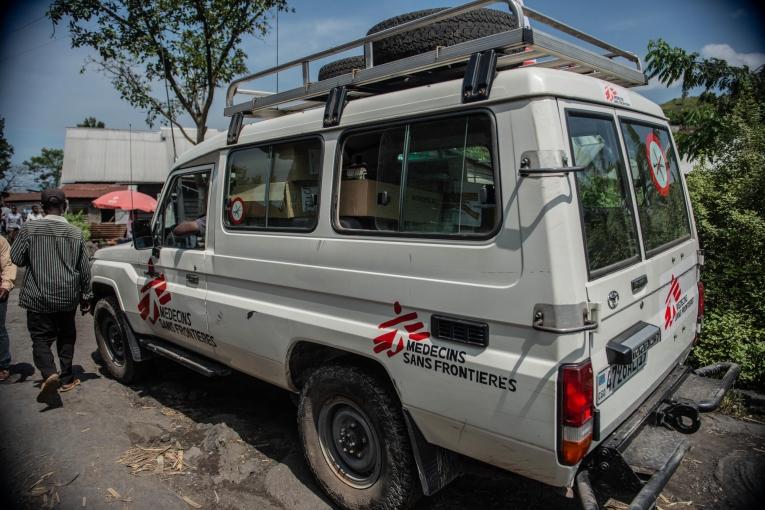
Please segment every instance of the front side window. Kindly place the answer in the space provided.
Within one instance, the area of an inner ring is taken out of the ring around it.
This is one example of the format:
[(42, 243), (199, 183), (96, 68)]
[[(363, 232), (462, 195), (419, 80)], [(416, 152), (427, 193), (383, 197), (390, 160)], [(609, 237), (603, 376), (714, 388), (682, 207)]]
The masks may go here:
[(496, 229), (499, 219), (496, 201), (496, 176), (492, 140), (492, 122), (486, 114), (471, 115), (419, 122), (348, 135), (343, 144), (341, 166), (339, 209), (340, 226), (346, 229), (420, 235), (487, 235)]
[(162, 208), (162, 233), (162, 246), (186, 249), (204, 249), (207, 217), (207, 203), (210, 180), (210, 171), (186, 174), (176, 177), (167, 190)]
[(321, 140), (311, 139), (243, 149), (233, 152), (229, 157), (229, 168), (226, 193), (224, 222), (227, 227), (247, 229), (261, 229), (312, 230), (317, 222), (319, 189), (322, 162), (321, 157)]
[(584, 229), (584, 235), (590, 275), (601, 274), (616, 266), (620, 266), (639, 257), (637, 234), (618, 140), (615, 125), (611, 117), (603, 117), (569, 112), (568, 117), (568, 126), (574, 165), (586, 167), (584, 171), (575, 173)]
[(649, 255), (664, 246), (690, 236), (690, 227), (688, 211), (683, 190), (678, 164), (667, 129), (648, 125), (628, 120), (621, 120), (621, 128), (629, 160), (630, 174), (635, 193), (645, 250)]

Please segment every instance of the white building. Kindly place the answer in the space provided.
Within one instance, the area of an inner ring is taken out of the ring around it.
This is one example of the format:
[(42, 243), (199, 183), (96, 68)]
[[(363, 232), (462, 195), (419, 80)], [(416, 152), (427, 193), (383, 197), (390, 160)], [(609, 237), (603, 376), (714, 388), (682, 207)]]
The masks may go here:
[[(164, 127), (157, 131), (132, 131), (120, 129), (73, 127), (66, 130), (62, 176), (62, 184), (133, 184), (137, 190), (153, 196), (158, 194), (175, 159), (174, 152), (179, 156), (193, 146), (178, 129), (174, 129), (175, 135), (174, 143), (170, 128)], [(206, 138), (217, 135), (219, 131), (207, 129)], [(196, 138), (196, 129), (185, 129), (191, 138)]]

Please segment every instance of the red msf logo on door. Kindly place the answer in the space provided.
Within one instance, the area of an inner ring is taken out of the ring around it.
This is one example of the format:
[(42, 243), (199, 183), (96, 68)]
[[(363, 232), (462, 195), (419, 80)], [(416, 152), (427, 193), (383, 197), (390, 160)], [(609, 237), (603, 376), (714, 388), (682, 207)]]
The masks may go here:
[(667, 297), (665, 300), (664, 329), (668, 329), (676, 319), (678, 314), (678, 306), (681, 296), (681, 289), (679, 281), (673, 273), (671, 278), (669, 290)]
[(167, 283), (163, 273), (155, 273), (153, 261), (149, 258), (147, 274), (154, 276), (140, 289), (140, 297), (138, 305), (138, 310), (143, 320), (150, 320), (152, 324), (156, 323), (160, 314), (159, 306), (167, 304), (171, 299), (171, 295), (167, 288)]
[[(407, 335), (409, 340), (417, 342), (430, 338), (430, 333), (426, 331), (420, 331), (424, 329), (424, 324), (418, 320), (418, 314), (413, 312), (402, 314), (402, 307), (397, 300), (393, 306), (396, 317), (378, 325), (378, 329), (387, 329), (388, 331), (374, 338), (374, 352), (378, 353), (386, 351), (388, 357), (392, 357), (404, 349), (404, 335)], [(402, 326), (405, 332), (399, 330)]]

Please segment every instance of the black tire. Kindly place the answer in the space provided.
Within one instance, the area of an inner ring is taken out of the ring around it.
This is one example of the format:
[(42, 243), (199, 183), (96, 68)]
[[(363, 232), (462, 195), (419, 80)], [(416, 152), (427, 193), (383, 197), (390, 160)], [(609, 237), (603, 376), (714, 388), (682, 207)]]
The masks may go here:
[(302, 389), (298, 410), (298, 424), (303, 449), (308, 466), (324, 492), (340, 507), (351, 510), (366, 510), (377, 509), (396, 510), (408, 508), (421, 496), (419, 480), (400, 404), (380, 377), (354, 366), (330, 365), (315, 370)]
[(321, 67), (318, 74), (318, 80), (320, 81), (352, 72), (355, 69), (365, 69), (365, 61), (363, 56), (353, 56), (332, 62)]
[[(511, 13), (490, 9), (478, 9), (440, 21), (422, 28), (412, 30), (373, 43), (374, 61), (375, 65), (385, 63), (433, 50), (438, 46), (448, 46), (512, 29), (516, 27), (515, 16)], [(375, 25), (368, 31), (368, 35), (420, 18), (429, 14), (443, 10), (443, 8), (436, 8), (417, 11), (400, 15), (383, 21)]]
[(94, 309), (94, 329), (99, 353), (109, 374), (115, 379), (125, 384), (131, 383), (140, 376), (139, 363), (133, 360), (128, 343), (126, 331), (127, 325), (123, 316), (118, 302), (115, 297), (109, 296), (98, 301)]

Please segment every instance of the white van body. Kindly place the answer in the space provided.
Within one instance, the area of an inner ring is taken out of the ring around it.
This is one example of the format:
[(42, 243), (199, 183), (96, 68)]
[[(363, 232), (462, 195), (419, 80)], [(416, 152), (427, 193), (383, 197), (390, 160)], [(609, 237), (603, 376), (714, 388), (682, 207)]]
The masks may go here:
[[(628, 172), (630, 157), (625, 149), (621, 122), (630, 120), (670, 132), (661, 108), (638, 94), (599, 79), (559, 70), (530, 67), (498, 72), (488, 100), (467, 105), (462, 102), (460, 79), (349, 101), (338, 127), (323, 128), (321, 107), (246, 125), (234, 146), (223, 135), (200, 144), (178, 159), (167, 182), (185, 173), (209, 172), (204, 249), (193, 250), (163, 246), (154, 259), (151, 249), (125, 245), (98, 250), (93, 266), (93, 287), (100, 296), (113, 293), (135, 337), (157, 338), (295, 393), (306, 379), (294, 357), (301, 349), (325, 347), (379, 364), (389, 379), (402, 406), (428, 443), (556, 487), (572, 488), (579, 465), (562, 465), (559, 456), (559, 369), (589, 359), (596, 378), (609, 367), (605, 344), (639, 320), (661, 328), (661, 340), (648, 350), (643, 365), (610, 397), (597, 403), (598, 432), (590, 451), (628, 418), (687, 356), (696, 337), (699, 269), (697, 237), (682, 173), (671, 185), (681, 189), (689, 223), (688, 236), (648, 254), (638, 228), (637, 256), (605, 274), (590, 275), (576, 172), (521, 176), (524, 157), (538, 167), (576, 165), (566, 116), (572, 111), (611, 122), (617, 134), (619, 156)], [(344, 137), (358, 128), (459, 115), (468, 112), (484, 115), (491, 124), (496, 176), (496, 204), (502, 216), (495, 231), (479, 239), (343, 232), (338, 223), (341, 147)], [(313, 136), (321, 143), (321, 168), (315, 228), (306, 232), (235, 230), (225, 225), (227, 171), (231, 154), (243, 148)], [(485, 347), (440, 339), (430, 329), (432, 315), (469, 319), (489, 328)], [(403, 349), (374, 350), (382, 325), (391, 319), (415, 312), (428, 339), (404, 339)], [(665, 320), (669, 291), (676, 292), (677, 280), (685, 309), (669, 326)], [(541, 309), (549, 326), (596, 325), (573, 333), (553, 332), (533, 327)], [(634, 186), (629, 185), (626, 202), (639, 226)], [(154, 294), (150, 262), (166, 283)], [(165, 185), (155, 222), (171, 197)], [(647, 282), (633, 292), (632, 283), (644, 277)], [(671, 141), (669, 157), (679, 160)]]

